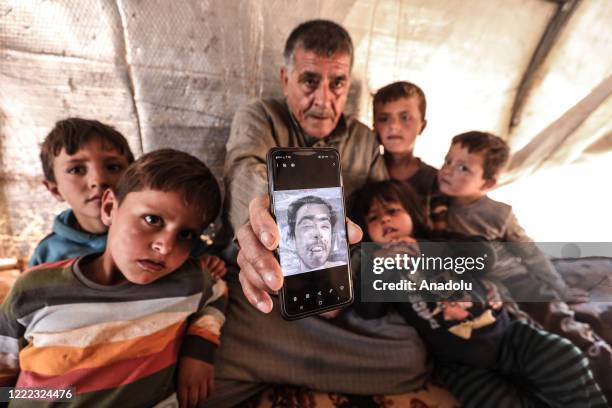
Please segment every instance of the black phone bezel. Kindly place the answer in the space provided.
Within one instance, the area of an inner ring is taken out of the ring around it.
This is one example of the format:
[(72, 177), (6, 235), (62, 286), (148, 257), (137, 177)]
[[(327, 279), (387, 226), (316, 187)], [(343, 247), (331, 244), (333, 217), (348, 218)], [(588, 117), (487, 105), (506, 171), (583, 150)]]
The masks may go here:
[[(353, 303), (354, 299), (354, 293), (351, 272), (349, 246), (347, 241), (347, 261), (346, 270), (349, 295), (347, 300), (332, 304), (324, 307), (306, 311), (301, 313), (293, 314), (289, 312), (287, 307), (288, 297), (285, 284), (279, 291), (279, 299), (281, 315), (284, 319), (289, 321), (296, 320), (306, 317), (323, 313), (345, 307)], [(340, 182), (337, 187), (341, 188), (343, 199), (344, 197), (344, 188), (342, 178), (342, 172), (339, 152), (334, 148), (326, 147), (314, 148), (282, 148), (276, 147), (269, 150), (266, 157), (268, 181), (268, 192), (270, 200), (270, 212), (276, 222), (276, 216), (274, 210), (274, 183), (273, 158), (278, 153), (312, 152), (327, 153), (331, 153), (336, 156), (337, 170)], [(346, 203), (344, 199), (342, 200), (344, 214), (346, 217)], [(280, 260), (278, 247), (274, 252), (277, 260)], [(345, 236), (348, 237), (348, 234), (346, 222), (344, 222)], [(324, 273), (332, 268), (330, 268), (315, 272)], [(310, 186), (304, 186), (305, 189)]]

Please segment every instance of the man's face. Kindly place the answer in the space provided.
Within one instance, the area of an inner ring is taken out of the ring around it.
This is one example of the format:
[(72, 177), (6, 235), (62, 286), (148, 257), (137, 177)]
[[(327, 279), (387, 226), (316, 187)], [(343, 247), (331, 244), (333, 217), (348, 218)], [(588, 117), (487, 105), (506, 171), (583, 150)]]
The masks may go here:
[(70, 205), (81, 228), (90, 233), (102, 233), (107, 231), (100, 217), (100, 207), (103, 193), (108, 188), (114, 188), (128, 165), (128, 161), (126, 157), (113, 148), (106, 147), (99, 138), (92, 138), (90, 142), (84, 145), (72, 155), (68, 155), (63, 148), (53, 161), (53, 170), (55, 178), (55, 182), (46, 180), (44, 184), (54, 197), (60, 201), (65, 201)]
[(330, 211), (326, 205), (313, 203), (315, 204), (306, 204), (299, 208), (296, 215), (295, 239), (296, 249), (299, 257), (306, 266), (310, 269), (314, 269), (320, 267), (325, 264), (329, 256), (331, 249), (332, 228)]
[(202, 214), (198, 208), (186, 204), (181, 194), (175, 191), (165, 192), (153, 190), (146, 190), (128, 193), (120, 206), (110, 190), (105, 194), (102, 212), (103, 218), (109, 229), (107, 248), (104, 254), (105, 260), (104, 264), (114, 276), (121, 276), (134, 284), (148, 284), (175, 271), (186, 261), (202, 227)]
[(419, 107), (419, 101), (417, 97), (410, 97), (408, 98), (403, 98), (387, 103), (377, 103), (375, 107), (374, 126), (376, 131), (380, 138), (385, 150), (392, 154), (399, 155), (412, 155), (414, 149), (416, 138), (425, 128), (426, 123), (422, 118), (422, 114)]
[(281, 78), (283, 89), (289, 108), (304, 132), (311, 137), (320, 138), (326, 137), (335, 129), (346, 104), (350, 82), (350, 76), (351, 56), (345, 53), (337, 53), (330, 57), (319, 55), (311, 51), (307, 51), (301, 48), (297, 48), (294, 53), (293, 65), (290, 72), (285, 68), (281, 68)]

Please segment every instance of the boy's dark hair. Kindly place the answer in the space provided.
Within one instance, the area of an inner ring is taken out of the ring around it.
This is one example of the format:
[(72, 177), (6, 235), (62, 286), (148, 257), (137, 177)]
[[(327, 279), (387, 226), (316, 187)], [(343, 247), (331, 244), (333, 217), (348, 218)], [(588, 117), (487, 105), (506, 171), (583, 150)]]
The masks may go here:
[(510, 150), (508, 145), (504, 140), (499, 137), (487, 132), (475, 131), (470, 131), (453, 137), (452, 144), (459, 143), (462, 147), (467, 148), (469, 153), (483, 153), (483, 179), (492, 179), (496, 177), (507, 163), (510, 155)]
[(404, 98), (417, 97), (419, 108), (421, 114), (421, 118), (424, 122), (426, 115), (426, 110), (427, 104), (425, 95), (422, 89), (418, 86), (410, 82), (404, 81), (397, 81), (399, 82), (394, 82), (381, 88), (374, 94), (373, 101), (373, 112), (375, 118), (377, 104), (386, 104)]
[(353, 193), (349, 199), (348, 212), (350, 218), (362, 228), (364, 235), (364, 241), (371, 240), (367, 231), (367, 225), (366, 218), (374, 202), (378, 201), (382, 204), (394, 202), (400, 203), (412, 219), (413, 225), (413, 236), (418, 237), (422, 237), (427, 236), (428, 231), (425, 214), (425, 208), (421, 203), (415, 191), (408, 184), (393, 180), (369, 183)]
[(330, 57), (339, 52), (348, 54), (351, 59), (351, 68), (353, 61), (353, 44), (350, 36), (344, 28), (335, 22), (327, 20), (317, 19), (304, 22), (296, 27), (290, 34), (286, 42), (283, 55), (285, 60), (285, 67), (291, 67), (294, 61), (294, 54), (296, 49), (301, 48), (307, 51), (311, 51), (322, 56)]
[(105, 148), (113, 148), (126, 157), (129, 163), (134, 162), (134, 157), (131, 151), (128, 143), (124, 136), (113, 127), (102, 123), (96, 120), (90, 120), (74, 117), (58, 121), (46, 137), (41, 147), (40, 157), (43, 169), (44, 176), (47, 181), (56, 182), (53, 167), (54, 158), (58, 156), (63, 148), (68, 155), (73, 155), (85, 145), (96, 138), (100, 140)]
[(208, 168), (202, 161), (187, 153), (172, 149), (161, 149), (143, 155), (127, 168), (114, 190), (119, 206), (129, 193), (141, 191), (147, 189), (169, 192), (175, 191), (181, 193), (186, 205), (195, 205), (200, 209), (203, 215), (202, 219), (204, 228), (213, 221), (219, 212), (221, 204), (221, 196), (218, 184), (214, 176)]
[(289, 237), (295, 238), (295, 231), (297, 219), (297, 214), (300, 208), (308, 204), (317, 204), (324, 205), (328, 208), (330, 215), (330, 221), (332, 228), (332, 232), (336, 222), (336, 215), (331, 205), (326, 201), (318, 197), (310, 195), (301, 198), (291, 203), (288, 209), (288, 213)]

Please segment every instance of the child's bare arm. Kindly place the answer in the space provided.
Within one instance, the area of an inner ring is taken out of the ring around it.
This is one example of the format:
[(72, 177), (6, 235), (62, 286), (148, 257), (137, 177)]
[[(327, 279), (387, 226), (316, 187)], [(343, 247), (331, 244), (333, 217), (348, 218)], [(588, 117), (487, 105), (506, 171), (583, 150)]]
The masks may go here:
[(209, 271), (213, 278), (218, 279), (223, 278), (227, 271), (225, 262), (220, 258), (216, 256), (212, 255), (204, 255), (199, 258), (201, 266)]
[(186, 335), (183, 341), (178, 368), (178, 374), (177, 393), (181, 407), (196, 407), (209, 396), (213, 389), (214, 371), (214, 354), (220, 341), (220, 331), (225, 319), (228, 291), (225, 283), (222, 279), (214, 280), (211, 286), (209, 276), (205, 282), (201, 305), (198, 312), (190, 318)]
[(569, 289), (561, 276), (550, 261), (540, 249), (535, 244), (531, 238), (526, 234), (513, 213), (511, 213), (508, 220), (505, 241), (518, 244), (509, 246), (521, 259), (528, 270), (545, 283), (551, 286), (557, 293), (563, 297), (569, 293)]
[(179, 362), (178, 373), (178, 381), (177, 392), (180, 408), (188, 407), (190, 408), (199, 406), (201, 402), (208, 398), (214, 389), (214, 366), (210, 363), (197, 359), (189, 357), (181, 357)]

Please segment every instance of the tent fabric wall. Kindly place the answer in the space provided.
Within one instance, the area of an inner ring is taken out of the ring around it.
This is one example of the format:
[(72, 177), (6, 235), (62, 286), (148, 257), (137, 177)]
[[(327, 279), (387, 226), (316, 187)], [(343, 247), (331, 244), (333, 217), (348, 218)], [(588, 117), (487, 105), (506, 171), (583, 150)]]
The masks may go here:
[[(612, 74), (612, 55), (609, 44), (612, 24), (612, 3), (605, 0), (582, 1), (536, 78), (517, 129), (508, 129), (509, 115), (517, 87), (549, 19), (559, 4), (545, 0), (325, 0), (181, 1), (96, 0), (0, 0), (0, 255), (27, 258), (38, 240), (50, 231), (52, 219), (64, 206), (54, 202), (42, 186), (38, 147), (55, 121), (70, 116), (92, 117), (116, 126), (127, 137), (136, 155), (164, 146), (186, 150), (203, 159), (220, 178), (224, 159), (224, 146), (235, 108), (255, 97), (281, 95), (278, 78), (284, 39), (295, 25), (310, 18), (328, 18), (343, 24), (353, 36), (356, 52), (349, 110), (371, 124), (371, 92), (396, 79), (410, 80), (422, 86), (428, 96), (428, 127), (417, 143), (417, 154), (434, 165), (440, 165), (453, 134), (472, 129), (490, 130), (503, 136), (518, 150), (562, 116)], [(610, 152), (610, 98), (604, 99), (568, 138), (582, 141), (580, 151), (572, 156), (575, 162)], [(550, 163), (567, 160), (550, 154)]]

